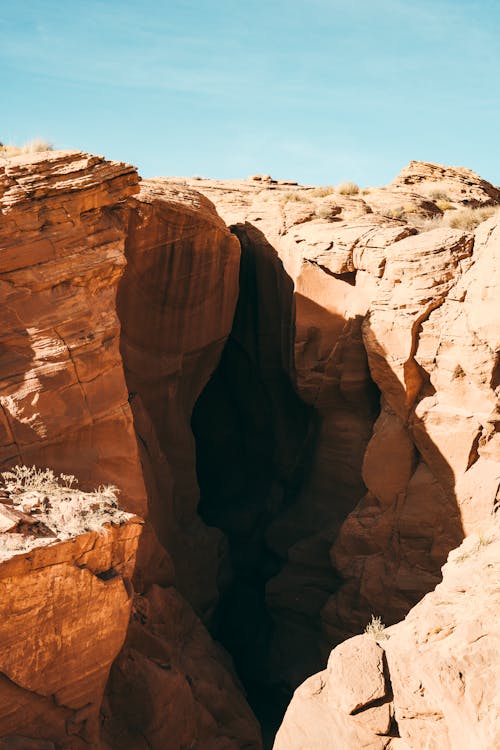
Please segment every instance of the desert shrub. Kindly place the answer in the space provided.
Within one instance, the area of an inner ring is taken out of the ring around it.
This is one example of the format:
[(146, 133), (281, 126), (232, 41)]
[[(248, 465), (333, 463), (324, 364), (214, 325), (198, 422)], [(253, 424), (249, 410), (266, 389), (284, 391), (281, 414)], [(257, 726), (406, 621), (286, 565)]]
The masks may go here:
[(437, 208), (444, 212), (453, 209), (453, 205), (447, 200), (443, 199), (438, 199), (435, 204), (436, 204)]
[(4, 485), (3, 489), (13, 506), (25, 513), (34, 514), (37, 520), (60, 539), (68, 539), (88, 531), (102, 531), (104, 524), (110, 522), (121, 524), (131, 516), (118, 508), (117, 497), (119, 491), (114, 485), (102, 485), (92, 492), (85, 492), (77, 487), (78, 481), (73, 475), (61, 474), (57, 475), (50, 469), (39, 469), (34, 466), (15, 466), (12, 470), (1, 473)]
[(479, 224), (492, 216), (498, 209), (494, 207), (480, 207), (478, 208), (465, 208), (448, 213), (446, 217), (446, 222), (449, 227), (453, 228), (471, 230), (475, 229)]
[(308, 195), (301, 191), (296, 190), (294, 191), (287, 191), (281, 194), (280, 199), (282, 203), (293, 202), (298, 202), (311, 203), (312, 201)]
[(371, 620), (365, 628), (364, 632), (372, 637), (376, 640), (384, 639), (387, 638), (387, 634), (385, 632), (385, 626), (382, 622), (381, 617), (377, 616), (377, 617), (372, 614)]
[(22, 153), (36, 153), (46, 151), (52, 151), (54, 147), (48, 142), (40, 138), (34, 138), (33, 140), (26, 142), (21, 148)]
[(315, 197), (325, 197), (331, 195), (335, 193), (335, 187), (331, 186), (321, 186), (312, 189), (308, 191), (308, 195)]
[(420, 232), (424, 232), (432, 230), (441, 227), (443, 224), (443, 215), (441, 214), (431, 217), (422, 216), (418, 214), (413, 214), (408, 217), (408, 224), (416, 228)]
[(429, 196), (432, 200), (436, 201), (441, 200), (450, 202), (449, 201), (451, 200), (449, 196), (445, 193), (439, 189), (435, 189), (435, 190), (430, 191)]
[(339, 211), (337, 207), (325, 203), (325, 204), (318, 206), (315, 211), (315, 215), (319, 218), (326, 220), (332, 220), (338, 215)]
[(340, 194), (345, 195), (355, 195), (359, 193), (359, 187), (355, 182), (347, 181), (340, 184), (337, 189)]

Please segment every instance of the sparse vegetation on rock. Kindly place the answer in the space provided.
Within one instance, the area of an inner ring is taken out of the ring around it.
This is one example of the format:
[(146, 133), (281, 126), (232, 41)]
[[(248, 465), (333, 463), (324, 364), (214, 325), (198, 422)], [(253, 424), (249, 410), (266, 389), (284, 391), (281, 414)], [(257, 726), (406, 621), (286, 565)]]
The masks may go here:
[(341, 195), (356, 195), (360, 192), (359, 186), (355, 183), (351, 181), (347, 181), (340, 184), (337, 189)]

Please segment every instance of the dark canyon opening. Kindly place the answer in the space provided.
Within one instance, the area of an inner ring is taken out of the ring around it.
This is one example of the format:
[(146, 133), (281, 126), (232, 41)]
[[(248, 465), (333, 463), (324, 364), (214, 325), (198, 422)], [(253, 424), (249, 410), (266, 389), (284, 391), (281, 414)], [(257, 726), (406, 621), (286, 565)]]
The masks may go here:
[[(338, 525), (323, 540), (318, 534), (298, 567), (289, 571), (288, 548), (311, 530), (306, 528), (290, 528), (290, 522), (280, 523), (310, 480), (321, 427), (321, 414), (298, 395), (295, 370), (296, 296), (293, 283), (273, 247), (254, 226), (247, 224), (231, 228), (241, 243), (240, 290), (233, 327), (217, 367), (194, 407), (191, 424), (196, 443), (197, 476), (200, 488), (199, 514), (207, 525), (223, 530), (229, 548), (218, 578), (220, 598), (210, 624), (211, 633), (230, 653), (251, 705), (262, 726), (265, 747), (270, 747), (295, 687), (310, 674), (322, 668), (320, 609), (341, 582), (328, 559), (332, 536), (349, 510), (340, 502)], [(293, 640), (304, 653), (277, 653), (285, 648), (276, 635), (277, 620), (299, 633)], [(372, 386), (368, 408), (370, 429), (378, 410), (378, 389)], [(283, 672), (282, 661), (298, 662), (296, 681)], [(305, 587), (313, 601), (304, 606), (298, 601)], [(355, 483), (363, 488), (359, 465)], [(282, 602), (291, 596), (296, 602), (291, 606)]]

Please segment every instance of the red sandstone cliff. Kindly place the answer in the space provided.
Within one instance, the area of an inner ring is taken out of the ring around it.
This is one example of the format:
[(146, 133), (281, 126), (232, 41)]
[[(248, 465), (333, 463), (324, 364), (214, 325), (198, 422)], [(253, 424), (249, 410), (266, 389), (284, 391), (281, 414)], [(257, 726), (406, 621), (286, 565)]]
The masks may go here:
[[(0, 162), (0, 465), (33, 464), (77, 475), (84, 488), (111, 482), (119, 487), (124, 508), (145, 518), (134, 578), (132, 616), (123, 647), (114, 663), (99, 717), (104, 680), (123, 639), (131, 600), (128, 582), (132, 557), (120, 540), (137, 522), (109, 531), (105, 540), (77, 531), (73, 541), (38, 547), (32, 555), (16, 549), (7, 564), (6, 628), (11, 639), (12, 612), (39, 598), (43, 612), (63, 601), (54, 580), (67, 576), (71, 597), (55, 626), (88, 641), (88, 624), (98, 623), (99, 639), (81, 654), (44, 641), (39, 653), (51, 655), (54, 679), (42, 687), (57, 699), (44, 718), (38, 713), (39, 669), (20, 671), (21, 656), (34, 654), (29, 639), (3, 654), (6, 675), (29, 693), (27, 701), (6, 697), (0, 717), (0, 744), (44, 750), (102, 742), (102, 748), (259, 749), (259, 731), (227, 654), (211, 639), (206, 626), (234, 652), (238, 668), (264, 721), (288, 690), (320, 666), (334, 644), (362, 631), (373, 612), (392, 625), (438, 584), (447, 554), (467, 535), (477, 540), (481, 565), (469, 570), (473, 582), (485, 578), (464, 609), (454, 598), (469, 567), (454, 566), (452, 590), (446, 582), (389, 632), (388, 642), (346, 641), (330, 659), (327, 690), (320, 675), (298, 691), (279, 736), (277, 748), (330, 741), (334, 730), (349, 747), (415, 747), (434, 742), (451, 747), (480, 724), (480, 748), (497, 741), (492, 696), (479, 700), (482, 665), (492, 659), (489, 593), (496, 560), (483, 553), (485, 528), (497, 506), (498, 472), (498, 214), (475, 229), (450, 227), (463, 206), (493, 206), (499, 191), (469, 171), (413, 162), (392, 185), (355, 195), (259, 180), (230, 183), (196, 180), (190, 185), (163, 179), (140, 182), (133, 167), (76, 152), (55, 152)], [(435, 606), (446, 639), (441, 645), (421, 629)], [(28, 736), (18, 741), (20, 705), (29, 707)], [(103, 584), (99, 574), (126, 565), (126, 572)], [(364, 673), (366, 686), (344, 664), (344, 653)], [(33, 634), (32, 614), (23, 613), (22, 628)], [(12, 510), (4, 512), (6, 535), (11, 534)], [(84, 552), (94, 541), (98, 562)], [(417, 679), (421, 698), (406, 690)], [(435, 659), (441, 664), (438, 680), (431, 675)], [(333, 722), (325, 721), (325, 695)], [(452, 703), (444, 693), (452, 680)], [(95, 674), (86, 660), (100, 663)]]
[[(74, 623), (82, 606), (91, 619), (82, 626), (106, 620), (108, 631), (102, 631), (108, 656), (97, 684), (91, 680), (84, 651), (66, 664), (64, 650), (48, 651), (40, 640), (40, 654), (54, 660), (55, 688), (47, 682), (51, 694), (73, 684), (77, 674), (89, 674), (75, 708), (92, 692), (93, 743), (102, 721), (106, 746), (163, 747), (175, 736), (180, 744), (203, 748), (260, 747), (259, 731), (224, 652), (214, 645), (204, 627), (173, 586), (174, 582), (191, 593), (195, 604), (214, 600), (215, 574), (203, 560), (210, 538), (220, 539), (220, 533), (207, 531), (195, 514), (197, 491), (189, 425), (190, 409), (216, 362), (225, 336), (229, 331), (237, 293), (238, 245), (205, 199), (192, 195), (190, 210), (172, 196), (156, 202), (149, 225), (144, 216), (148, 198), (126, 203), (140, 189), (134, 168), (77, 152), (54, 152), (2, 161), (0, 168), (0, 287), (2, 295), (0, 326), (0, 449), (3, 468), (24, 463), (76, 475), (84, 487), (113, 483), (120, 489), (123, 507), (148, 519), (139, 549), (133, 617), (126, 644), (114, 668), (101, 720), (96, 714), (108, 668), (124, 638), (124, 621), (114, 621), (113, 602), (103, 602), (98, 584), (82, 591), (75, 582), (75, 613), (67, 614), (56, 591), (53, 606), (60, 608), (60, 628), (80, 632)], [(136, 379), (126, 387), (119, 345), (120, 326), (116, 312), (116, 288), (129, 255), (132, 283), (149, 279), (132, 308), (134, 318), (125, 320), (122, 347), (129, 352), (141, 333), (144, 361), (135, 370), (132, 356), (127, 361), (127, 374)], [(73, 724), (64, 723), (74, 704), (53, 719), (28, 721), (25, 730), (58, 746), (79, 747), (72, 738)], [(138, 448), (129, 400), (140, 402), (130, 391), (146, 372), (152, 378), (142, 394), (145, 407), (137, 414)], [(162, 410), (161, 395), (148, 386), (165, 375), (165, 392), (171, 391), (172, 373), (178, 376), (178, 397), (170, 402), (171, 410)], [(138, 730), (137, 717), (122, 700), (123, 691), (140, 687), (146, 701)], [(68, 586), (84, 551), (83, 540), (68, 551), (66, 567), (54, 568), (54, 577), (68, 573)], [(13, 587), (19, 587), (23, 606), (35, 601), (29, 588), (38, 576), (36, 560), (26, 585), (14, 575)], [(192, 566), (179, 534), (196, 551), (196, 544), (187, 529), (201, 538), (198, 562)], [(161, 417), (166, 413), (171, 417), (167, 464)], [(170, 693), (171, 714), (167, 723), (161, 719), (163, 702)], [(23, 686), (36, 691), (41, 674), (36, 667), (32, 682), (26, 678)], [(40, 599), (52, 579), (47, 570), (40, 580)], [(16, 660), (33, 651), (24, 640)], [(19, 729), (11, 723), (0, 724), (4, 735)], [(170, 471), (178, 494), (169, 493)], [(141, 455), (150, 498), (145, 493)], [(188, 449), (179, 451), (181, 434)], [(170, 330), (173, 346), (162, 336)], [(206, 281), (214, 284), (207, 298)], [(157, 535), (168, 547), (167, 553), (158, 542)], [(83, 713), (74, 726), (85, 724)], [(151, 363), (159, 353), (158, 368)]]

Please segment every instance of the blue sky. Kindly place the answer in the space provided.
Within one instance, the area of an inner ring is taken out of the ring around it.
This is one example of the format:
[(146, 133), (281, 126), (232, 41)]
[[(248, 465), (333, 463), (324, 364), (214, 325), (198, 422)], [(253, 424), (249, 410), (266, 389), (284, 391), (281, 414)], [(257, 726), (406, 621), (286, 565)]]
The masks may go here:
[(470, 167), (492, 182), (500, 183), (500, 43), (500, 0), (196, 0), (0, 0), (0, 141), (19, 143), (40, 135), (62, 148), (79, 148), (136, 164), (144, 177), (162, 174), (238, 178), (261, 172), (306, 183), (329, 184), (351, 179), (365, 185), (386, 184), (412, 158)]

